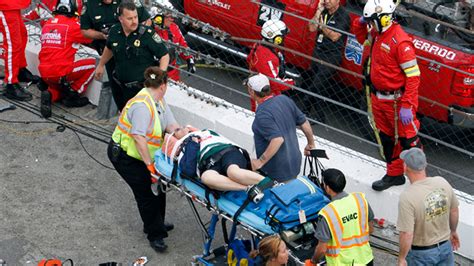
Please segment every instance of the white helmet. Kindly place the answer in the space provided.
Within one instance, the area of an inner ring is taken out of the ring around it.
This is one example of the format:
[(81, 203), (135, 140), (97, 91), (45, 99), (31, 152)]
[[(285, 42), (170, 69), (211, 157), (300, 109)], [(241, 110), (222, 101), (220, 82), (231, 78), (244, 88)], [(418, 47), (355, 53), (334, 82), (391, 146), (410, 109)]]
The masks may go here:
[(385, 28), (389, 26), (392, 19), (392, 15), (396, 9), (397, 5), (393, 0), (368, 0), (364, 7), (363, 12), (363, 16), (365, 20), (370, 21), (374, 21), (377, 29), (380, 32)]
[(269, 41), (278, 45), (282, 43), (283, 42), (283, 38), (287, 33), (288, 35), (289, 31), (286, 25), (283, 21), (275, 19), (272, 19), (265, 22), (262, 27), (261, 34), (263, 38)]

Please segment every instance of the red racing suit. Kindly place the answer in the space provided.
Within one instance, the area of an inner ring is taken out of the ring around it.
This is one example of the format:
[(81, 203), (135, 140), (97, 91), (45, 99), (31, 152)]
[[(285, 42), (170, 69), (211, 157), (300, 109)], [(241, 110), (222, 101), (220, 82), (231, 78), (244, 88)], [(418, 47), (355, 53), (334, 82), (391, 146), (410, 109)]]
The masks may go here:
[[(418, 105), (418, 89), (420, 82), (420, 73), (416, 58), (415, 49), (411, 39), (398, 23), (394, 23), (385, 31), (380, 34), (374, 31), (370, 33), (373, 37), (373, 41), (370, 59), (370, 81), (373, 87), (373, 92), (371, 96), (373, 113), (376, 126), (380, 131), (380, 135), (387, 164), (387, 175), (392, 176), (403, 175), (403, 163), (399, 156), (401, 151), (415, 146), (422, 147), (417, 135), (420, 124), (416, 117), (416, 113)], [(363, 43), (367, 35), (367, 25), (358, 23), (358, 20), (354, 20), (353, 28), (359, 43)], [(407, 125), (402, 125), (399, 115), (401, 107), (407, 108), (411, 108), (413, 116), (413, 121)]]
[(3, 36), (3, 52), (2, 56), (5, 62), (5, 83), (10, 84), (18, 83), (18, 77), (19, 69), (26, 67), (27, 65), (25, 54), (25, 50), (28, 40), (27, 31), (21, 15), (21, 9), (28, 8), (32, 0), (0, 0), (0, 31)]
[(93, 40), (84, 37), (81, 33), (78, 17), (69, 17), (62, 15), (57, 15), (48, 20), (42, 28), (41, 41), (42, 47), (39, 54), (39, 64), (38, 68), (42, 79), (49, 85), (48, 89), (51, 93), (53, 101), (58, 101), (61, 97), (60, 78), (65, 76), (67, 81), (71, 84), (72, 89), (82, 94), (86, 89), (92, 78), (94, 73), (96, 60), (93, 58), (82, 59), (75, 61), (75, 57), (79, 43), (89, 43)]
[[(260, 44), (255, 44), (247, 57), (247, 61), (250, 71), (261, 73), (271, 78), (276, 79), (289, 85), (296, 85), (293, 79), (280, 78), (279, 71), (280, 73), (280, 60), (278, 54), (276, 54), (280, 52), (275, 52), (270, 48)], [(279, 95), (283, 91), (290, 89), (287, 85), (276, 82), (270, 79), (270, 87), (274, 95)], [(256, 109), (256, 105), (255, 101), (251, 100), (251, 109), (254, 113)]]
[[(167, 41), (171, 41), (177, 44), (182, 47), (188, 47), (188, 45), (178, 26), (174, 23), (171, 23), (169, 28), (163, 29), (158, 28), (160, 27), (155, 27), (155, 30), (161, 38)], [(180, 81), (180, 70), (173, 68), (168, 68), (168, 76), (172, 79), (176, 81)], [(173, 47), (170, 47), (169, 50), (170, 58), (171, 56), (169, 65), (176, 67), (178, 67), (177, 63), (177, 59)], [(191, 55), (187, 55), (183, 53), (179, 53), (179, 57), (185, 61), (193, 57)]]

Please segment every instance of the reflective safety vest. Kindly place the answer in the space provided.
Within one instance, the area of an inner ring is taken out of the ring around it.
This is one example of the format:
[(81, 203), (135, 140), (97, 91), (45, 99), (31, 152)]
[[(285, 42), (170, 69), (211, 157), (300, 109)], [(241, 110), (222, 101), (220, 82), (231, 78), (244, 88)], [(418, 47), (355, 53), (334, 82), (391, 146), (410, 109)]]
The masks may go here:
[(334, 265), (338, 266), (347, 265), (365, 265), (374, 259), (369, 242), (369, 231), (368, 208), (368, 204), (363, 193), (352, 193), (345, 197), (331, 202), (321, 210), (319, 214), (325, 218), (329, 226), (332, 237), (327, 246), (326, 259), (328, 265)]
[(148, 148), (151, 158), (154, 158), (155, 151), (162, 147), (162, 130), (160, 121), (155, 103), (151, 95), (145, 87), (134, 97), (128, 101), (121, 114), (117, 125), (113, 133), (112, 138), (114, 142), (120, 144), (121, 147), (129, 156), (143, 161), (135, 145), (135, 141), (130, 133), (132, 126), (129, 121), (127, 116), (129, 108), (136, 103), (144, 103), (151, 114), (151, 121), (147, 129), (145, 138), (146, 138)]

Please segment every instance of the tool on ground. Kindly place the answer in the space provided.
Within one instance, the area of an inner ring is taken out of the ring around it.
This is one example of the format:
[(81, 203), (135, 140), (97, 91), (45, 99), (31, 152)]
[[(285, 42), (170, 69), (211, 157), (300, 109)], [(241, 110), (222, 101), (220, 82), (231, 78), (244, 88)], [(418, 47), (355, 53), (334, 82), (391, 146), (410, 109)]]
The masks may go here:
[(13, 104), (6, 104), (4, 105), (0, 105), (0, 113), (4, 111), (11, 110), (15, 110), (16, 108), (17, 107)]

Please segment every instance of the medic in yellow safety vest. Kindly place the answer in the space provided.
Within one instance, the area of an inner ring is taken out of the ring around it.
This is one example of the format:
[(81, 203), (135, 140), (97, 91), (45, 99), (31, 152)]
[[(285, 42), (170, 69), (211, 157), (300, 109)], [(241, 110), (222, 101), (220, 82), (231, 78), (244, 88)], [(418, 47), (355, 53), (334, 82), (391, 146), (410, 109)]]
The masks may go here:
[(112, 136), (113, 141), (119, 144), (122, 149), (131, 157), (143, 161), (135, 145), (135, 142), (130, 132), (132, 126), (128, 120), (127, 115), (129, 109), (133, 104), (141, 102), (147, 106), (152, 116), (152, 122), (148, 128), (146, 134), (146, 139), (149, 153), (151, 158), (153, 158), (156, 150), (161, 149), (162, 139), (162, 130), (160, 121), (156, 107), (153, 98), (146, 88), (143, 88), (136, 96), (129, 100), (120, 115), (118, 123)]
[[(348, 194), (343, 191), (345, 184), (345, 177), (338, 169), (328, 169), (329, 173), (323, 173), (324, 183), (324, 188), (331, 197), (332, 201), (321, 210), (319, 214), (326, 221), (331, 236), (328, 242), (321, 241), (318, 237), (318, 232), (315, 234), (319, 241), (312, 259), (306, 261), (305, 265), (315, 265), (320, 258), (324, 254), (328, 265), (342, 266), (343, 265), (372, 265), (373, 257), (372, 251), (369, 242), (369, 236), (372, 229), (372, 226), (369, 220), (369, 205), (363, 193), (352, 193)], [(319, 221), (318, 226), (320, 225), (321, 221)]]

